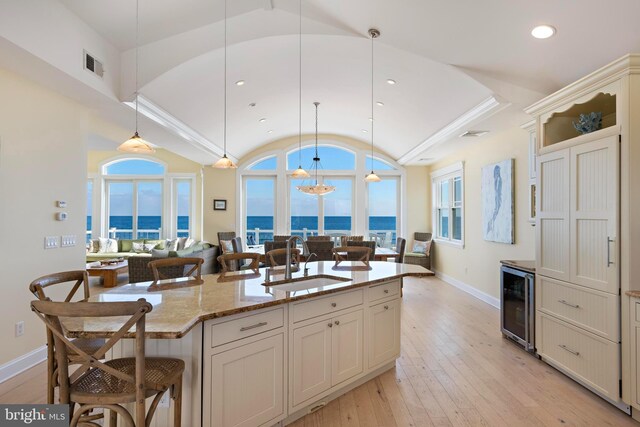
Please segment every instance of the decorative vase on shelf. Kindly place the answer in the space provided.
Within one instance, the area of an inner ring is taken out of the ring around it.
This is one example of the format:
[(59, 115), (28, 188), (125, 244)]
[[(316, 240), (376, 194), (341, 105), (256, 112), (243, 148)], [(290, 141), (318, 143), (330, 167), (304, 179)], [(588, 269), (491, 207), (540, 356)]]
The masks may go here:
[(578, 122), (572, 122), (574, 127), (579, 133), (584, 134), (590, 133), (600, 129), (602, 125), (602, 112), (592, 112), (588, 114), (580, 114)]

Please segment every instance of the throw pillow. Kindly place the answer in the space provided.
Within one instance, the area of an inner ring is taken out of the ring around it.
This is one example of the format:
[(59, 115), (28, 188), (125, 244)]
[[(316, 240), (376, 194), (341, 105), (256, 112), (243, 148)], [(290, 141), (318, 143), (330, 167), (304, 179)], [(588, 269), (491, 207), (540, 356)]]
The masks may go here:
[(167, 249), (169, 251), (176, 251), (177, 249), (178, 241), (177, 237), (176, 239), (167, 239), (165, 245), (165, 249)]
[(146, 244), (152, 244), (154, 245), (156, 249), (165, 249), (166, 240), (155, 240), (145, 239), (144, 242)]
[(412, 252), (417, 253), (427, 254), (427, 245), (430, 245), (430, 241), (420, 241), (416, 240), (413, 245)]
[(97, 253), (99, 250), (99, 240), (97, 239), (91, 239), (89, 243), (88, 248), (90, 253)]
[(223, 253), (234, 253), (232, 240), (220, 240), (221, 248), (222, 246)]
[(98, 253), (117, 253), (118, 251), (118, 244), (116, 239), (104, 238), (99, 238), (99, 246)]
[(144, 243), (144, 252), (147, 253), (151, 253), (153, 249), (162, 249), (158, 243)]
[(184, 248), (182, 249), (186, 249), (194, 245), (196, 242), (195, 240), (191, 238), (187, 238), (186, 242), (185, 240)]
[(156, 249), (157, 243), (146, 243), (132, 242), (132, 247), (134, 252), (137, 253), (151, 253), (153, 249)]
[(160, 258), (164, 258), (169, 257), (169, 252), (171, 251), (167, 250), (153, 249), (151, 251), (152, 257)]
[(185, 244), (187, 240), (187, 238), (186, 237), (182, 237), (177, 239), (178, 240), (177, 245), (177, 249), (175, 250), (181, 250), (185, 248)]

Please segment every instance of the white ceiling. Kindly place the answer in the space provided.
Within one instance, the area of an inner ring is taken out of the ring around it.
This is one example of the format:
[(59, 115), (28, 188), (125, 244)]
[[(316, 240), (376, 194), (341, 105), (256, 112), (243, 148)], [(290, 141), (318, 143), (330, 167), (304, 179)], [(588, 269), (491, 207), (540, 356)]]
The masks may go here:
[[(313, 132), (313, 101), (320, 101), (320, 132), (350, 136), (367, 142), (371, 136), (360, 131), (369, 127), (370, 105), (370, 42), (366, 33), (371, 26), (381, 29), (382, 37), (376, 41), (375, 98), (386, 104), (375, 109), (375, 145), (397, 160), (492, 95), (510, 107), (499, 113), (510, 118), (486, 121), (486, 127), (527, 120), (521, 108), (624, 54), (640, 51), (640, 0), (595, 1), (519, 0), (462, 0), (445, 2), (432, 0), (303, 0), (303, 133)], [(228, 144), (230, 153), (240, 158), (262, 144), (298, 133), (298, 0), (234, 0), (229, 2)], [(223, 0), (140, 0), (141, 34), (141, 94), (215, 144), (222, 147), (223, 83)], [(122, 53), (122, 99), (130, 99), (135, 8), (132, 0), (58, 0)], [(437, 158), (451, 151), (458, 139), (453, 135), (412, 156), (408, 163), (420, 163), (419, 158)], [(535, 40), (529, 35), (532, 27), (543, 22), (557, 26), (557, 36), (547, 40)], [(217, 156), (198, 154), (198, 161), (208, 162)], [(240, 88), (232, 84), (241, 78), (248, 83)], [(399, 82), (393, 87), (384, 82), (389, 77)], [(482, 119), (467, 124), (482, 129)], [(179, 143), (172, 150), (180, 152)]]

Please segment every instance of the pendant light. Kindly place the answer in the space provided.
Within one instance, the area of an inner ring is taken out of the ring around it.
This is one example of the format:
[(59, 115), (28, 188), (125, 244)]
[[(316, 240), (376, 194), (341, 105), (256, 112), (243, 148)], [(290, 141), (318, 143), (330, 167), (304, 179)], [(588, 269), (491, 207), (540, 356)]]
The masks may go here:
[(380, 36), (380, 32), (376, 29), (369, 29), (368, 33), (371, 37), (371, 121), (371, 129), (370, 133), (371, 137), (371, 155), (370, 159), (371, 171), (365, 178), (365, 182), (371, 183), (376, 182), (380, 182), (381, 178), (373, 171), (374, 153), (374, 86), (374, 39)]
[(232, 160), (227, 157), (226, 147), (227, 143), (227, 0), (225, 0), (224, 3), (224, 92), (224, 108), (223, 145), (224, 153), (222, 157), (212, 165), (214, 168), (225, 169), (230, 169), (237, 168), (237, 166)]
[(300, 0), (299, 12), (299, 148), (298, 152), (299, 156), (299, 165), (298, 169), (293, 172), (292, 177), (300, 179), (310, 177), (309, 173), (301, 167), (301, 140), (302, 136), (301, 121), (302, 87), (302, 0)]
[(320, 159), (318, 153), (318, 110), (319, 102), (314, 102), (315, 108), (315, 156), (312, 163), (311, 170), (315, 170), (315, 185), (301, 185), (296, 187), (298, 191), (300, 191), (306, 194), (313, 195), (321, 196), (335, 191), (335, 186), (329, 185), (324, 185), (318, 184), (318, 169), (320, 165)]
[(136, 88), (135, 95), (135, 132), (133, 136), (118, 146), (118, 151), (133, 153), (152, 153), (156, 151), (151, 145), (140, 137), (138, 131), (138, 92), (139, 88), (138, 83), (139, 54), (138, 56), (139, 44), (139, 2), (136, 0), (136, 36), (135, 59), (135, 84)]

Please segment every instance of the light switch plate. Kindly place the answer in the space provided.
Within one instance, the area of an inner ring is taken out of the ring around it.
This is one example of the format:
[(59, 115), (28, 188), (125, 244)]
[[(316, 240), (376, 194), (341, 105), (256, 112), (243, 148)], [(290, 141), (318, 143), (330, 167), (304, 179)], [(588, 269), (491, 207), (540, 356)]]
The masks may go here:
[(59, 237), (57, 236), (46, 236), (45, 239), (44, 248), (47, 249), (51, 249), (58, 248), (60, 245)]
[(61, 236), (61, 247), (71, 247), (76, 245), (76, 235), (65, 235)]

